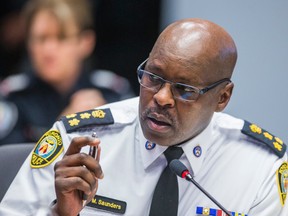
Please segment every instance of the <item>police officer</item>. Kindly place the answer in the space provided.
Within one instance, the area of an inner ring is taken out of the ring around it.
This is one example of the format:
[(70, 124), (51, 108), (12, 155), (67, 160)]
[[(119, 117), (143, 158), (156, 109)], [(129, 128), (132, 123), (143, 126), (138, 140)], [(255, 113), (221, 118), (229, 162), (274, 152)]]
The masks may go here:
[[(200, 19), (184, 19), (171, 24), (161, 33), (148, 58), (137, 68), (138, 78), (141, 85), (140, 97), (106, 105), (98, 109), (89, 110), (64, 117), (53, 126), (39, 141), (5, 196), (1, 204), (1, 213), (11, 214), (32, 215), (43, 205), (53, 215), (124, 215), (158, 216), (165, 215), (193, 216), (200, 215), (224, 215), (225, 209), (233, 215), (245, 215), (256, 216), (269, 215), (286, 216), (288, 212), (286, 198), (288, 177), (286, 147), (282, 140), (256, 125), (221, 112), (229, 102), (234, 84), (230, 79), (236, 62), (237, 52), (233, 40), (225, 30), (212, 22)], [(184, 179), (173, 177), (167, 168), (168, 160), (177, 157), (185, 165), (196, 181), (220, 203), (221, 207)], [(89, 146), (98, 147), (96, 159), (89, 155)]]
[(92, 72), (85, 69), (84, 62), (94, 49), (95, 41), (95, 34), (93, 30), (93, 22), (91, 12), (91, 7), (87, 0), (43, 0), (33, 0), (28, 2), (24, 11), (27, 35), (27, 45), (33, 68), (31, 72), (7, 78), (0, 87), (0, 89), (8, 95), (6, 99), (16, 105), (18, 109), (18, 116), (14, 116), (17, 122), (12, 132), (3, 137), (0, 141), (3, 144), (19, 142), (36, 142), (44, 132), (48, 130), (59, 117), (64, 114), (72, 113), (119, 100), (125, 98), (130, 97), (132, 93), (129, 83), (123, 78), (111, 72), (103, 71), (96, 71)]

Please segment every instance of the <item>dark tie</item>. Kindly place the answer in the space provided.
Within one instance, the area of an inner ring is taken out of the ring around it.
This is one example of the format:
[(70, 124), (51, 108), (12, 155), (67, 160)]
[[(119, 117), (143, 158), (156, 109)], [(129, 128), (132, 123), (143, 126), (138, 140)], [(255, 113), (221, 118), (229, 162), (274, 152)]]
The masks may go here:
[(179, 197), (177, 176), (173, 173), (171, 171), (169, 167), (169, 163), (174, 159), (179, 159), (183, 153), (182, 148), (178, 147), (173, 147), (173, 146), (166, 149), (164, 153), (168, 163), (166, 167), (163, 171), (159, 179), (154, 192), (151, 205), (150, 212), (149, 216), (177, 216), (178, 208), (178, 203)]

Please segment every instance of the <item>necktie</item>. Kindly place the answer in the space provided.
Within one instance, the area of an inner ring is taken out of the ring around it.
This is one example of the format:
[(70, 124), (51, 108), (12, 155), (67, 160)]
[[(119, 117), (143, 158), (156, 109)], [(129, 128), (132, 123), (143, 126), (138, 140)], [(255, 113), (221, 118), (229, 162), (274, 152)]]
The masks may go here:
[(178, 208), (178, 203), (179, 197), (177, 176), (171, 171), (169, 167), (169, 163), (174, 159), (179, 159), (183, 153), (182, 148), (178, 147), (173, 147), (173, 146), (166, 149), (164, 153), (168, 163), (166, 167), (163, 171), (159, 179), (154, 192), (151, 205), (149, 216), (177, 216)]

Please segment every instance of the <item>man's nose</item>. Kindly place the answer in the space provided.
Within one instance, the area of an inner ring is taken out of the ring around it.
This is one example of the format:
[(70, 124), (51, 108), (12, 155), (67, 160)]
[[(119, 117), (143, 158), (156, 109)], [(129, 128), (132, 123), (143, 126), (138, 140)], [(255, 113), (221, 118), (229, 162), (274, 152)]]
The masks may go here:
[(171, 85), (170, 83), (164, 83), (161, 87), (158, 92), (154, 94), (154, 99), (157, 103), (159, 105), (163, 107), (174, 107), (175, 103), (175, 100), (172, 92)]

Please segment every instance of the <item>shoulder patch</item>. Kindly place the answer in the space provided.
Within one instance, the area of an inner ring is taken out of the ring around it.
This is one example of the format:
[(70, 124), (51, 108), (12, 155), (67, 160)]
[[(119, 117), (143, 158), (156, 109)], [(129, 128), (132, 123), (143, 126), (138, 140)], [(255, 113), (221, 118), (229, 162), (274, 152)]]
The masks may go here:
[(277, 182), (278, 186), (278, 189), (280, 197), (280, 201), (282, 205), (283, 206), (284, 206), (287, 194), (288, 186), (288, 162), (284, 162), (279, 168), (276, 173)]
[(50, 130), (45, 133), (40, 139), (36, 145), (33, 151), (31, 159), (30, 166), (33, 168), (41, 168), (47, 166), (53, 162), (61, 153), (63, 150), (63, 144), (61, 136), (58, 130)]
[(63, 123), (66, 129), (67, 133), (72, 132), (84, 126), (99, 125), (106, 125), (113, 124), (114, 120), (111, 112), (108, 108), (106, 109), (93, 109), (73, 114), (62, 117), (61, 120)]
[(285, 153), (287, 147), (286, 146), (284, 142), (279, 138), (274, 136), (265, 130), (261, 128), (255, 124), (253, 124), (247, 121), (244, 121), (244, 125), (241, 131), (242, 133), (247, 135), (267, 145), (277, 156), (282, 157)]

